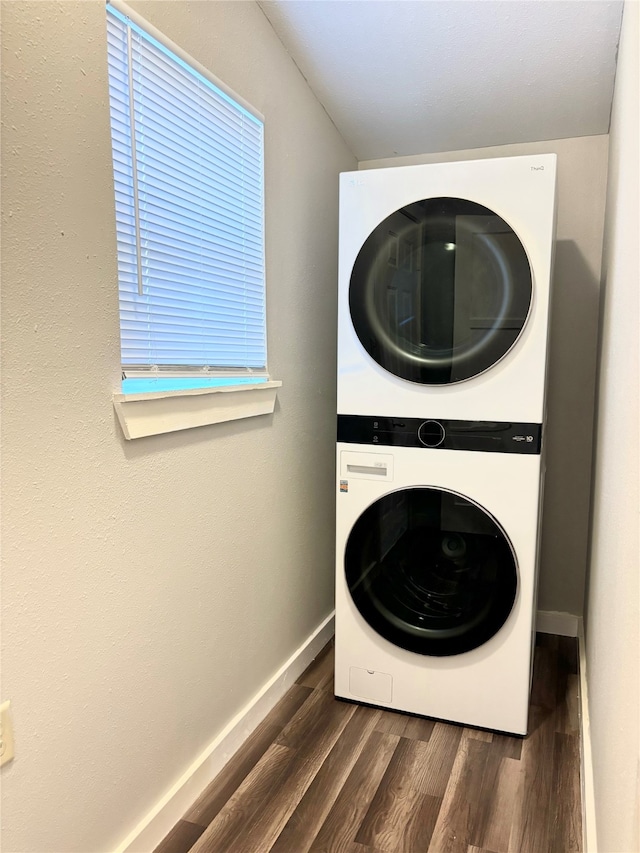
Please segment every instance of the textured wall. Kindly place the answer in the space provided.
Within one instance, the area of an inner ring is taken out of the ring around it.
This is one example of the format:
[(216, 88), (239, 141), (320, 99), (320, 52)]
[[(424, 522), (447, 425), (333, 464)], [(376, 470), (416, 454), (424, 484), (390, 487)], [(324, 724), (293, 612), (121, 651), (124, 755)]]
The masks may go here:
[(547, 457), (538, 609), (582, 614), (586, 564), (591, 481), (592, 434), (601, 259), (606, 179), (608, 136), (592, 136), (576, 138), (362, 162), (359, 168), (375, 168), (393, 165), (440, 162), (547, 153), (556, 153), (558, 158), (556, 255), (552, 299), (548, 380), (546, 445)]
[(103, 2), (3, 2), (3, 301), (2, 310), (3, 424), (3, 697), (12, 699), (17, 759), (2, 770), (3, 851), (43, 853), (105, 851), (119, 842), (235, 713), (309, 635), (332, 608), (334, 420), (337, 221), (337, 172), (357, 165), (254, 2), (144, 3), (137, 8), (150, 20), (266, 115), (267, 276), (270, 369), (283, 383), (274, 415), (124, 443), (110, 399), (119, 384), (118, 306), (105, 44), (105, 14)]
[(638, 57), (640, 7), (636, 1), (625, 3), (610, 138), (609, 179), (605, 233), (603, 306), (599, 365), (592, 540), (586, 617), (587, 665), (599, 853), (636, 853), (640, 848), (639, 822), (640, 786), (640, 723), (639, 476), (639, 397), (640, 375), (638, 362), (640, 269), (638, 244), (640, 230), (639, 197), (640, 102)]

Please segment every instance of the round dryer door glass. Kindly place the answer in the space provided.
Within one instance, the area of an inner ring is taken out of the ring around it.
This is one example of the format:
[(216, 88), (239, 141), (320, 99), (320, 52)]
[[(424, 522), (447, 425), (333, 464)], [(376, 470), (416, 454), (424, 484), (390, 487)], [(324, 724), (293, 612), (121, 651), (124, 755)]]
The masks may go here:
[(427, 655), (442, 656), (459, 654), (479, 647), (498, 632), (511, 613), (517, 592), (517, 570), (513, 550), (503, 530), (489, 514), (467, 498), (447, 491), (429, 488), (411, 488), (388, 494), (375, 502), (357, 520), (347, 541), (345, 556), (346, 579), (351, 596), (361, 615), (377, 633), (399, 647)]
[(364, 348), (384, 369), (406, 380), (431, 386), (463, 381), (489, 369), (511, 349), (526, 323), (532, 299), (532, 276), (526, 252), (514, 230), (495, 212), (474, 202), (456, 198), (436, 198), (419, 201), (397, 211), (380, 223), (365, 241), (355, 261), (350, 280), (349, 301), (353, 326)]

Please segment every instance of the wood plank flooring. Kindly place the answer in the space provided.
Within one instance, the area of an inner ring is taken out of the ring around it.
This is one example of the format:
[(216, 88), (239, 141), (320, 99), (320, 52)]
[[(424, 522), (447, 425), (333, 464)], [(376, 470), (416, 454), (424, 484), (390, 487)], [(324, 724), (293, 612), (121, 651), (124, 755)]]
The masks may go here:
[(336, 701), (332, 694), (333, 655), (329, 644), (162, 842), (154, 853), (479, 853), (579, 853), (582, 841), (579, 766), (577, 649), (575, 639), (538, 634), (530, 710), (530, 735), (523, 739)]

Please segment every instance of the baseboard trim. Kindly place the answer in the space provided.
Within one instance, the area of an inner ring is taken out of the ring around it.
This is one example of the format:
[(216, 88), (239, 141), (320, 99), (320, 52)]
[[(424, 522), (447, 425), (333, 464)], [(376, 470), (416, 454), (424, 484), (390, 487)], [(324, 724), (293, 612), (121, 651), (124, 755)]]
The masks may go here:
[(160, 800), (144, 817), (116, 849), (113, 853), (148, 853), (154, 849), (182, 817), (198, 796), (220, 771), (250, 734), (284, 695), (295, 680), (306, 668), (334, 634), (334, 613), (331, 613), (212, 741)]
[(569, 613), (552, 611), (537, 611), (536, 628), (539, 632), (571, 637), (576, 637), (578, 642), (579, 672), (580, 775), (582, 812), (582, 850), (586, 853), (597, 853), (596, 815), (595, 806), (594, 777), (592, 758), (586, 660), (586, 651), (583, 621), (581, 617)]
[(552, 634), (563, 636), (574, 637), (578, 637), (578, 631), (579, 617), (575, 615), (565, 612), (551, 611), (539, 611), (537, 612), (536, 625), (536, 630), (541, 633)]
[(584, 853), (597, 853), (596, 813), (595, 804), (594, 777), (591, 746), (587, 675), (585, 638), (582, 619), (578, 621), (579, 682), (580, 747), (582, 810), (583, 847)]
[[(159, 801), (115, 849), (113, 853), (150, 853), (177, 823), (206, 786), (211, 782), (251, 733), (283, 696), (291, 685), (332, 637), (334, 632), (334, 613), (331, 613), (212, 741)], [(539, 632), (578, 637), (580, 682), (581, 774), (583, 813), (583, 853), (596, 853), (595, 807), (589, 725), (587, 684), (582, 619), (572, 614), (553, 611), (537, 611), (536, 628)]]

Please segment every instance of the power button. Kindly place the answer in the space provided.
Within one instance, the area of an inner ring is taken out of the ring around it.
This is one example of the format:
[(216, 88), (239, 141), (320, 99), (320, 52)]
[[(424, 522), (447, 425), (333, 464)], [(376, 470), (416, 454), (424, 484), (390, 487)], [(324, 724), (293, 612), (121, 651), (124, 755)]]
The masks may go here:
[(433, 448), (441, 445), (445, 437), (445, 430), (440, 422), (433, 420), (427, 420), (420, 425), (417, 434), (420, 441), (424, 446)]

